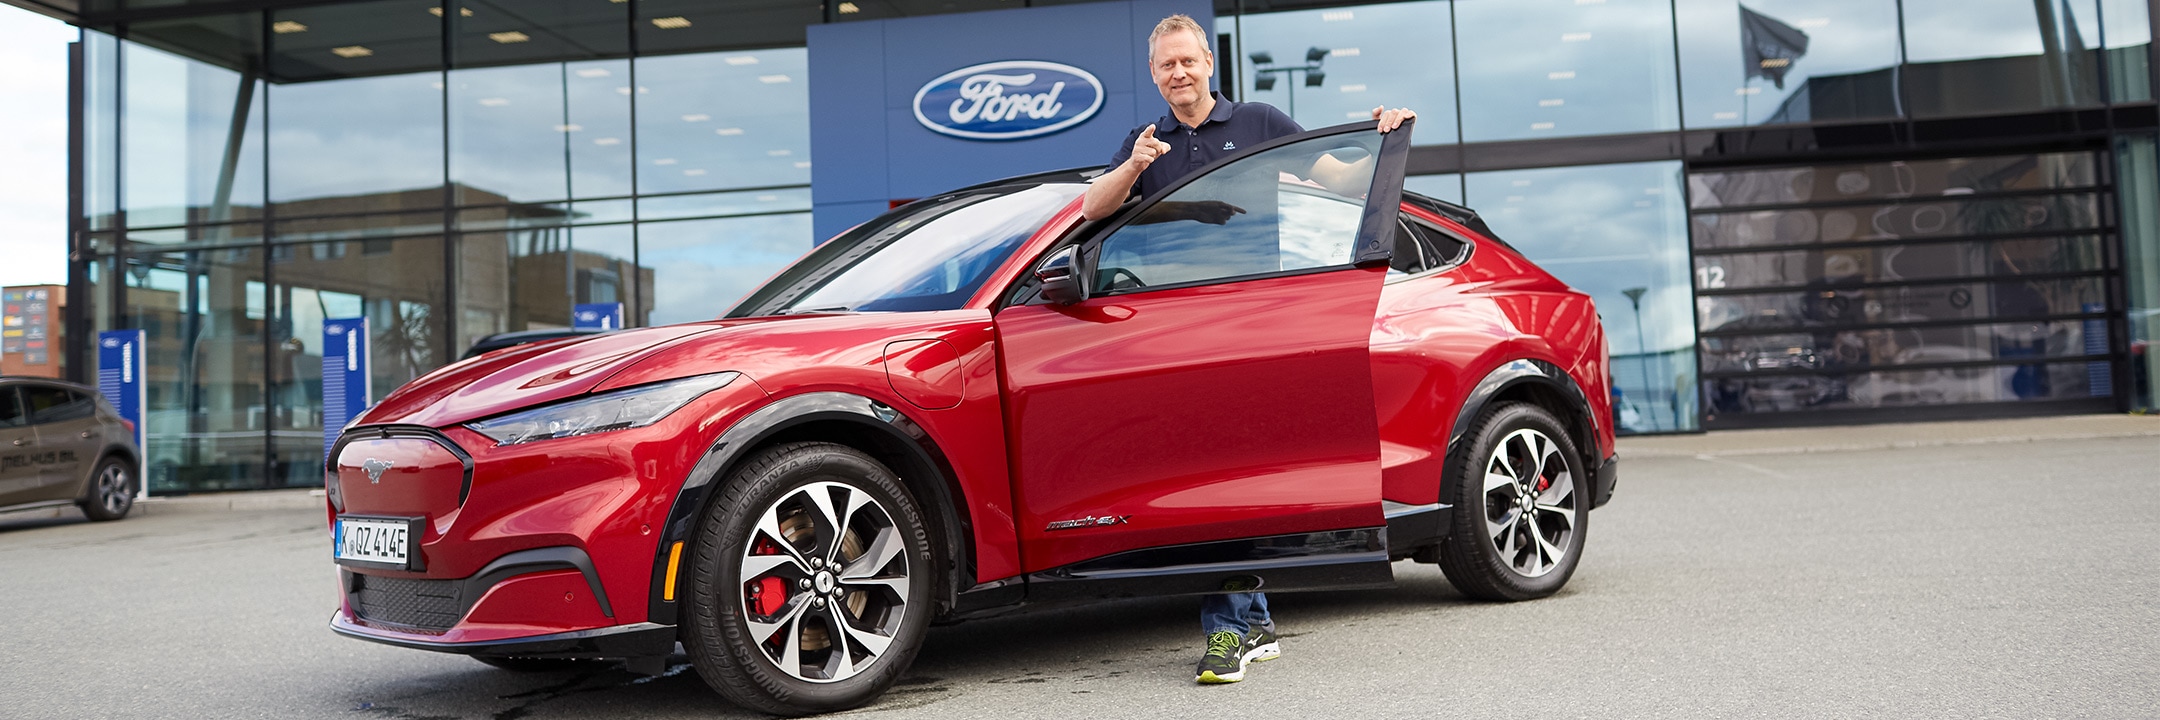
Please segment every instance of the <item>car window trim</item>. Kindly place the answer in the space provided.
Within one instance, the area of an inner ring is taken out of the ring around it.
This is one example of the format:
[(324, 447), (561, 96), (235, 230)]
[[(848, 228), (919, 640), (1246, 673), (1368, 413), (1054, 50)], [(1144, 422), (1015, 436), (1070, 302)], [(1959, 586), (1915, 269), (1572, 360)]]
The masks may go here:
[(1384, 283), (1392, 284), (1445, 272), (1464, 267), (1477, 250), (1476, 242), (1437, 224), (1419, 217), (1412, 213), (1404, 213), (1399, 217), (1398, 222), (1414, 223), (1429, 231), (1439, 233), (1455, 240), (1462, 245), (1462, 249), (1451, 258), (1413, 274), (1406, 274), (1388, 279)]

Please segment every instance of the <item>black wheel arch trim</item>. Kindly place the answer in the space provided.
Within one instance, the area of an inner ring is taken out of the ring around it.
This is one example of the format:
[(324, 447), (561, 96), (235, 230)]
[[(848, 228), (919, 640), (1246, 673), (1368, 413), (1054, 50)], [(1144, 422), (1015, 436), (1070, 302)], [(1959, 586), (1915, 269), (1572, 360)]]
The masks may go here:
[[(1466, 447), (1475, 422), (1497, 398), (1511, 389), (1527, 384), (1534, 384), (1558, 392), (1569, 407), (1571, 417), (1560, 418), (1585, 442), (1578, 442), (1578, 450), (1586, 472), (1597, 473), (1609, 464), (1603, 460), (1611, 454), (1612, 449), (1598, 446), (1599, 424), (1583, 390), (1568, 373), (1555, 364), (1543, 360), (1524, 358), (1503, 363), (1483, 377), (1464, 398), (1450, 432), (1446, 446), (1447, 457), (1452, 458)], [(1451, 496), (1453, 478), (1443, 471), (1439, 497), (1444, 502)]]
[[(973, 523), (955, 472), (942, 450), (924, 428), (899, 409), (868, 397), (839, 391), (820, 391), (779, 398), (750, 413), (721, 433), (689, 473), (674, 500), (656, 550), (650, 584), (648, 619), (670, 625), (678, 623), (679, 600), (666, 600), (670, 550), (678, 541), (686, 544), (709, 509), (711, 488), (748, 457), (750, 451), (787, 431), (813, 422), (838, 421), (878, 433), (889, 439), (920, 468), (936, 476), (910, 483), (906, 468), (892, 468), (909, 489), (928, 489), (934, 496), (917, 498), (927, 519), (932, 519), (951, 557), (947, 558), (952, 580), (973, 585), (974, 567), (972, 551)], [(958, 591), (952, 581), (938, 586), (938, 605), (950, 608)], [(682, 580), (690, 565), (684, 557), (675, 576), (677, 591), (688, 586)]]

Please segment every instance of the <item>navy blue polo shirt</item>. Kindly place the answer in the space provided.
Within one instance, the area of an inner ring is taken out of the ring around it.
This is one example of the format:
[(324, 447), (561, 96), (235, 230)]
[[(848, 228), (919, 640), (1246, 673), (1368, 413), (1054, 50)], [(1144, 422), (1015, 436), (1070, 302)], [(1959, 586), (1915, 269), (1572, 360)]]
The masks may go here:
[[(1171, 146), (1171, 150), (1157, 158), (1137, 179), (1134, 190), (1142, 197), (1149, 196), (1216, 160), (1272, 139), (1302, 132), (1302, 127), (1280, 110), (1263, 103), (1237, 103), (1229, 101), (1219, 92), (1211, 92), (1216, 104), (1209, 116), (1196, 127), (1186, 127), (1171, 113), (1155, 121), (1155, 138)], [(1111, 159), (1109, 167), (1115, 168), (1130, 157), (1133, 145), (1146, 126), (1133, 128)]]

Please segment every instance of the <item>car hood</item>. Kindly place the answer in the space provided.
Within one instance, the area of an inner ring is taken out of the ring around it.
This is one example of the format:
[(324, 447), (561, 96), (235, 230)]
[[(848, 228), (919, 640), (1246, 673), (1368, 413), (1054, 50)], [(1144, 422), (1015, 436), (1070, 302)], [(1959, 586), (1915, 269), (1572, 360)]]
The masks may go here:
[(656, 352), (694, 337), (728, 330), (747, 321), (713, 321), (624, 331), (522, 345), (481, 355), (440, 368), (399, 388), (361, 416), (355, 424), (408, 424), (441, 427), (583, 395), (621, 370)]

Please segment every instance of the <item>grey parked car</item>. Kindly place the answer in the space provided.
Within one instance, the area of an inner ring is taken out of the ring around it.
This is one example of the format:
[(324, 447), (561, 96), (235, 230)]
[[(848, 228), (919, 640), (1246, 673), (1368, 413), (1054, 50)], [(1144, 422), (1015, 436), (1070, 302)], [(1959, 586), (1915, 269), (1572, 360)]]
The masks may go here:
[(118, 520), (130, 511), (138, 485), (139, 452), (135, 444), (133, 427), (93, 390), (80, 385), (39, 378), (0, 377), (0, 511), (76, 503), (93, 520)]

